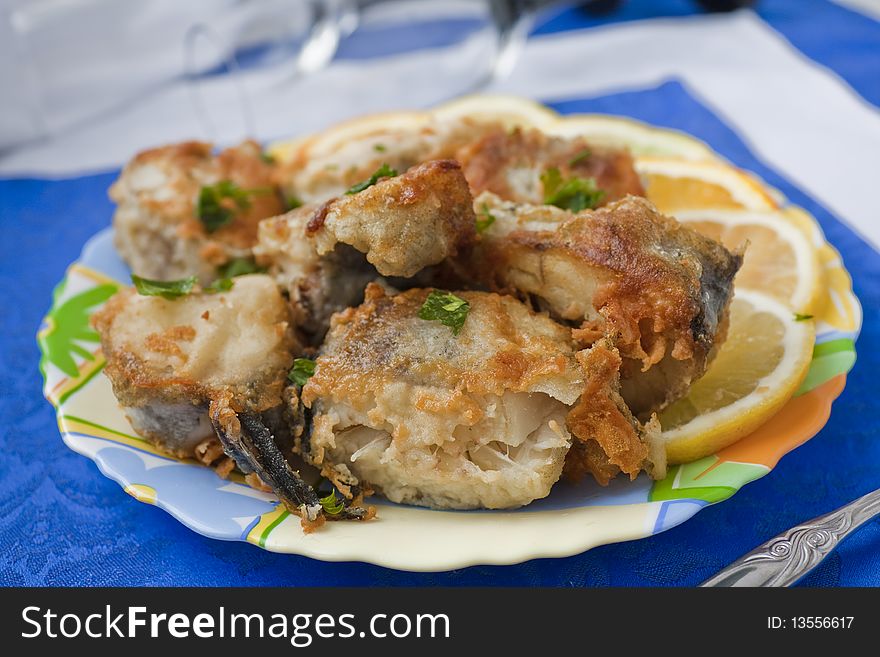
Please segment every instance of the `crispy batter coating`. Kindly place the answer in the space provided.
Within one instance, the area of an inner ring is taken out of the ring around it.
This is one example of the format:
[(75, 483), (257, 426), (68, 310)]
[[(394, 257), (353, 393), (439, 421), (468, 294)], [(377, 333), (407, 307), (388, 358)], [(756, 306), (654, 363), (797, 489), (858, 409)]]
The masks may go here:
[(469, 188), (457, 162), (450, 160), (437, 160), (416, 166), (401, 175), (383, 180), (379, 183), (356, 194), (341, 196), (322, 205), (307, 225), (308, 236), (313, 239), (319, 255), (330, 253), (338, 243), (347, 244), (362, 252), (381, 275), (410, 277), (426, 266), (436, 264), (467, 246), (475, 239), (475, 217)]
[[(510, 508), (547, 495), (561, 472), (572, 437), (613, 449), (605, 460), (619, 471), (651, 467), (640, 441), (649, 439), (616, 393), (619, 360), (602, 368), (599, 353), (579, 352), (567, 329), (511, 297), (483, 292), (455, 292), (471, 306), (459, 336), (441, 323), (418, 318), (418, 312), (431, 290), (415, 289), (391, 296), (378, 285), (370, 285), (363, 305), (335, 315), (313, 375), (303, 389), (302, 400), (312, 413), (311, 433), (303, 445), (304, 454), (344, 493), (350, 484), (367, 484), (393, 501), (443, 508)], [(632, 438), (637, 444), (628, 453), (617, 445)], [(612, 362), (617, 351), (605, 346)]]
[[(115, 243), (119, 253), (136, 274), (153, 279), (170, 280), (196, 274), (205, 284), (214, 278), (218, 266), (235, 257), (247, 257), (255, 242), (259, 220), (285, 211), (283, 201), (273, 181), (273, 167), (261, 159), (261, 149), (255, 142), (247, 141), (236, 147), (227, 149), (214, 156), (211, 144), (200, 142), (184, 142), (140, 152), (127, 164), (108, 192), (118, 206), (114, 215)], [(249, 208), (243, 210), (231, 205), (234, 210), (233, 221), (209, 234), (195, 213), (201, 188), (225, 180), (231, 181), (248, 191)]]
[(364, 286), (379, 275), (408, 277), (431, 265), (439, 263), (470, 245), (475, 239), (475, 217), (467, 184), (456, 162), (441, 160), (419, 165), (396, 177), (383, 179), (361, 192), (333, 199), (320, 205), (305, 206), (261, 223), (258, 243), (254, 250), (259, 262), (267, 266), (280, 285), (289, 292), (297, 325), (317, 339), (324, 335), (332, 313), (361, 302)]
[(623, 356), (623, 394), (634, 413), (643, 419), (685, 393), (692, 381), (702, 375), (717, 345), (723, 342), (734, 275), (741, 264), (740, 255), (661, 214), (644, 198), (628, 197), (597, 210), (574, 215), (555, 209), (505, 203), (490, 193), (479, 196), (476, 206), (486, 205), (496, 219), (467, 260), (466, 268), (473, 280), (497, 290), (513, 290), (533, 298), (555, 316), (576, 327), (574, 335), (585, 346), (604, 336), (610, 336)]
[(418, 383), (457, 391), (447, 402), (469, 413), (468, 395), (501, 394), (506, 391), (523, 392), (542, 392), (571, 405), (576, 400), (582, 386), (580, 371), (575, 360), (575, 347), (566, 328), (531, 310), (512, 297), (484, 292), (454, 292), (470, 303), (470, 309), (460, 334), (455, 336), (450, 328), (438, 322), (420, 319), (417, 314), (431, 290), (415, 289), (390, 296), (380, 285), (372, 284), (367, 287), (364, 304), (336, 315), (319, 359), (319, 366), (303, 391), (303, 401), (308, 405), (316, 398), (368, 401), (371, 396), (397, 381)]
[(602, 485), (607, 485), (613, 477), (622, 472), (634, 479), (640, 471), (646, 470), (654, 479), (664, 478), (666, 462), (656, 418), (643, 425), (634, 418), (619, 392), (619, 373), (622, 359), (608, 339), (600, 341), (591, 348), (578, 353), (577, 358), (585, 373), (586, 384), (582, 396), (567, 416), (568, 427), (577, 438), (566, 460), (565, 473), (567, 478), (576, 480), (585, 474), (590, 474)]
[(430, 290), (415, 289), (389, 297), (379, 285), (370, 285), (363, 305), (336, 315), (313, 375), (303, 390), (302, 400), (312, 411), (312, 428), (307, 447), (308, 455), (344, 493), (348, 484), (364, 482), (393, 501), (442, 508), (510, 508), (547, 495), (560, 475), (571, 438), (564, 425), (567, 409), (578, 397), (583, 384), (568, 332), (544, 316), (532, 314), (524, 305), (510, 297), (478, 292), (457, 292), (471, 307), (459, 336), (439, 322), (420, 319), (418, 313)]
[(152, 296), (141, 296), (133, 289), (126, 289), (116, 294), (91, 320), (101, 338), (103, 352), (107, 362), (104, 372), (111, 381), (115, 395), (128, 414), (136, 430), (173, 454), (190, 456), (197, 445), (212, 433), (206, 411), (209, 400), (228, 396), (235, 411), (259, 413), (279, 406), (296, 345), (289, 322), (287, 305), (271, 278), (262, 274), (237, 277), (230, 291), (216, 294), (196, 293), (173, 300)]
[(476, 141), (460, 149), (457, 154), (475, 197), (487, 190), (504, 199), (523, 203), (540, 204), (544, 202), (545, 192), (540, 177), (548, 168), (558, 168), (563, 177), (594, 178), (598, 186), (605, 194), (600, 203), (607, 203), (621, 198), (629, 194), (643, 196), (644, 191), (629, 153), (624, 150), (592, 145), (583, 138), (566, 138), (549, 136), (536, 129), (516, 129), (509, 131), (499, 126)]

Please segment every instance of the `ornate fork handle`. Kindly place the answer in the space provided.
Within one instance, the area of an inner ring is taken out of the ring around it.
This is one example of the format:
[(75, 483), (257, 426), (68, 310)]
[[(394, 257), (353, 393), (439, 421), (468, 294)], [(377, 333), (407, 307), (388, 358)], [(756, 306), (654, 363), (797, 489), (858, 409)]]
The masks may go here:
[(704, 582), (701, 587), (759, 586), (776, 587), (790, 586), (820, 563), (849, 534), (880, 513), (880, 488), (832, 512), (797, 526), (777, 536), (745, 555)]

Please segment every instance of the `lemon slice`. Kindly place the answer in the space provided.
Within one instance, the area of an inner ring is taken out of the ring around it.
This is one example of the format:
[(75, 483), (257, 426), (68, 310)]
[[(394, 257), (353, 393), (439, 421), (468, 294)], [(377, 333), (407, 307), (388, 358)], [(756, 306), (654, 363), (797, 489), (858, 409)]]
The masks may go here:
[(556, 122), (543, 128), (549, 134), (566, 137), (583, 137), (595, 144), (628, 148), (634, 156), (647, 156), (690, 160), (721, 161), (706, 144), (691, 136), (671, 129), (656, 128), (629, 118), (594, 114), (564, 116)]
[(660, 421), (670, 463), (689, 462), (717, 452), (755, 430), (777, 412), (792, 396), (807, 373), (811, 359), (815, 333), (813, 320), (798, 321), (790, 309), (766, 295), (754, 291), (738, 290), (732, 304), (728, 336), (705, 375), (694, 384), (686, 397), (676, 402), (662, 412)]
[(671, 214), (684, 210), (712, 208), (723, 209), (772, 210), (777, 208), (777, 202), (758, 180), (733, 166), (720, 162), (696, 161), (673, 158), (664, 158), (643, 156), (636, 159), (635, 167), (645, 183), (647, 197), (663, 212)]
[(697, 160), (718, 161), (717, 157), (709, 147), (699, 140), (684, 133), (669, 129), (657, 128), (633, 119), (608, 115), (592, 114), (561, 115), (537, 102), (519, 97), (499, 95), (471, 95), (449, 102), (434, 109), (432, 114), (436, 120), (455, 119), (465, 117), (498, 121), (503, 124), (537, 128), (548, 134), (569, 137), (583, 137), (596, 144), (629, 148), (632, 153), (638, 155), (652, 155)]
[(273, 143), (269, 147), (268, 152), (281, 161), (286, 161), (296, 156), (300, 152), (304, 152), (307, 157), (319, 157), (333, 154), (350, 142), (370, 137), (372, 135), (419, 130), (430, 123), (430, 113), (418, 111), (402, 111), (372, 114), (347, 120), (336, 124), (327, 129), (313, 135)]
[(733, 251), (747, 243), (743, 264), (735, 279), (736, 289), (760, 290), (797, 312), (807, 314), (814, 312), (822, 294), (822, 279), (820, 262), (810, 234), (783, 212), (765, 212), (726, 210), (694, 210), (677, 212), (675, 218), (705, 235), (719, 241)]
[(468, 118), (480, 121), (497, 121), (507, 126), (533, 127), (543, 130), (559, 121), (561, 116), (551, 109), (536, 101), (514, 96), (486, 94), (488, 95), (469, 95), (445, 103), (434, 108), (430, 113), (434, 120), (442, 121)]
[(269, 152), (280, 161), (291, 160), (305, 147), (310, 154), (331, 152), (349, 141), (392, 130), (417, 129), (438, 121), (452, 121), (465, 118), (487, 121), (496, 121), (508, 127), (518, 126), (536, 128), (548, 134), (567, 137), (583, 137), (599, 145), (626, 147), (635, 155), (653, 156), (698, 161), (721, 162), (708, 146), (697, 139), (679, 131), (655, 127), (630, 118), (596, 114), (561, 115), (538, 102), (520, 97), (500, 95), (470, 95), (448, 102), (427, 111), (402, 111), (372, 114), (344, 121), (314, 135), (275, 142), (269, 146)]

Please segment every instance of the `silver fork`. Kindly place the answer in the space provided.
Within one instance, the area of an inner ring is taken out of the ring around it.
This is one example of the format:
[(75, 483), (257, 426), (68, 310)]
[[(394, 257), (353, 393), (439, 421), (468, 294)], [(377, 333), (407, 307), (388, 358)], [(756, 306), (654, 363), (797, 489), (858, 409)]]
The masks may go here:
[(868, 521), (880, 514), (880, 488), (836, 510), (783, 532), (742, 557), (702, 583), (701, 587), (785, 587), (793, 584), (809, 572), (831, 553), (842, 540)]

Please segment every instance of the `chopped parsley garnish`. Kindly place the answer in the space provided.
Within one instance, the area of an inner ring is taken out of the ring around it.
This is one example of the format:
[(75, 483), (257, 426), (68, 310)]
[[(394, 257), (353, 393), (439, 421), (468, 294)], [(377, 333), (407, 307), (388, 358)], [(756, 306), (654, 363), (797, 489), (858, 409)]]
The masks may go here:
[(604, 191), (597, 188), (595, 179), (574, 177), (563, 179), (559, 169), (554, 167), (546, 170), (541, 176), (541, 180), (544, 190), (544, 203), (575, 212), (579, 212), (585, 209), (596, 207), (605, 195)]
[(294, 195), (285, 196), (285, 206), (287, 211), (289, 211), (301, 207), (303, 204), (302, 200), (298, 197)]
[(476, 229), (477, 233), (482, 233), (490, 227), (495, 221), (495, 216), (491, 213), (487, 204), (483, 203), (480, 210), (480, 214), (476, 221)]
[(390, 167), (387, 163), (383, 163), (382, 166), (373, 173), (370, 178), (355, 185), (345, 192), (346, 195), (350, 195), (358, 193), (376, 184), (381, 178), (394, 177), (398, 175), (398, 171)]
[(337, 498), (335, 489), (325, 497), (318, 499), (325, 513), (329, 515), (338, 515), (344, 510), (344, 502), (342, 498)]
[(191, 292), (197, 280), (195, 276), (177, 280), (169, 281), (160, 281), (143, 278), (135, 275), (131, 275), (131, 279), (138, 293), (144, 296), (160, 296), (166, 299), (171, 300), (187, 295)]
[(232, 289), (234, 282), (231, 278), (223, 277), (214, 280), (213, 282), (203, 288), (203, 291), (210, 294), (226, 291)]
[(304, 386), (315, 372), (316, 362), (307, 358), (296, 358), (294, 362), (293, 366), (288, 375), (288, 379), (297, 385)]
[(267, 152), (261, 152), (260, 158), (263, 162), (267, 164), (272, 165), (276, 164), (276, 158), (271, 154)]
[(592, 153), (591, 149), (585, 148), (577, 153), (569, 162), (569, 167), (574, 167), (590, 157)]
[(376, 143), (378, 144), (374, 144), (373, 149), (377, 152), (385, 152), (387, 149), (385, 145), (380, 143)]
[(218, 278), (232, 278), (243, 275), (255, 273), (262, 273), (266, 271), (265, 267), (258, 266), (252, 257), (244, 257), (231, 260), (218, 268)]
[(223, 180), (213, 185), (201, 187), (197, 204), (196, 213), (208, 233), (212, 233), (233, 220), (236, 213), (247, 210), (251, 207), (251, 197), (258, 194), (270, 193), (272, 190), (260, 188), (256, 189), (243, 189), (233, 181)]
[(468, 302), (449, 292), (434, 290), (428, 296), (419, 311), (418, 315), (420, 319), (440, 321), (444, 325), (452, 329), (453, 335), (457, 336), (460, 332), (467, 317), (470, 307)]
[(799, 322), (801, 321), (805, 321), (811, 319), (813, 319), (814, 316), (812, 314), (808, 314), (794, 313), (794, 319)]

